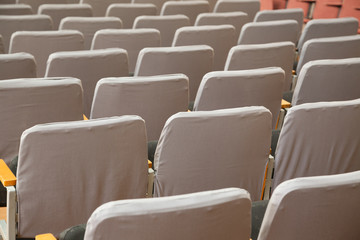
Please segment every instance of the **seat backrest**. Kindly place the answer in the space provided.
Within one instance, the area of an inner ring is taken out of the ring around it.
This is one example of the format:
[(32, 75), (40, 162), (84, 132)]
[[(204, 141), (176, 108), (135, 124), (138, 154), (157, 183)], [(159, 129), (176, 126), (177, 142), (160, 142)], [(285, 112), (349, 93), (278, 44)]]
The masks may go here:
[(360, 150), (358, 146), (360, 145), (360, 125), (358, 124), (360, 120), (360, 99), (347, 101), (307, 103), (292, 107), (287, 113), (279, 138), (276, 151), (275, 169), (273, 184), (274, 188), (282, 182), (292, 178), (333, 174), (343, 173), (353, 171), (360, 170)]
[(92, 108), (91, 118), (97, 118), (113, 116), (130, 115), (137, 115), (143, 118), (146, 123), (148, 141), (158, 140), (161, 132), (166, 121), (170, 116), (178, 112), (187, 111), (189, 94), (188, 83), (188, 78), (182, 74), (175, 74), (173, 75), (168, 75), (144, 77), (140, 77), (108, 78), (100, 80), (96, 86)]
[(30, 15), (34, 13), (30, 5), (26, 4), (0, 4), (0, 15)]
[(112, 4), (107, 8), (106, 15), (107, 17), (111, 16), (120, 18), (123, 24), (123, 28), (127, 29), (131, 29), (133, 26), (134, 21), (136, 17), (146, 15), (156, 15), (157, 11), (157, 9), (155, 5), (150, 3), (120, 3), (116, 4)]
[(174, 35), (177, 29), (186, 26), (190, 26), (190, 21), (188, 17), (184, 15), (169, 15), (167, 16), (140, 16), (135, 19), (133, 28), (152, 28), (156, 29), (160, 31), (161, 39), (161, 46), (166, 47), (170, 47), (173, 41)]
[(104, 29), (96, 32), (92, 44), (91, 49), (119, 48), (125, 49), (127, 51), (129, 63), (129, 72), (134, 72), (136, 63), (140, 50), (146, 47), (160, 47), (160, 32), (156, 29)]
[(66, 17), (74, 16), (83, 17), (92, 17), (93, 13), (92, 12), (92, 7), (88, 4), (44, 4), (40, 5), (38, 10), (38, 14), (42, 14), (47, 15), (51, 17), (53, 21), (53, 26), (55, 30), (57, 30), (62, 19)]
[(118, 3), (129, 3), (132, 1), (128, 0), (88, 0), (80, 0), (80, 4), (82, 4), (86, 3), (92, 6), (93, 11), (93, 15), (96, 17), (104, 17), (106, 13), (107, 9), (111, 4)]
[(249, 18), (249, 21), (252, 22), (257, 12), (260, 11), (260, 1), (258, 0), (244, 0), (240, 1), (236, 0), (218, 0), (214, 8), (214, 12), (230, 12), (239, 11), (247, 13)]
[(247, 23), (242, 27), (238, 41), (238, 44), (258, 44), (276, 42), (290, 41), (291, 42), (296, 43), (299, 35), (299, 30), (298, 26), (297, 21), (293, 20), (280, 20), (276, 21), (254, 22)]
[(190, 102), (194, 100), (201, 81), (202, 77), (213, 69), (213, 50), (211, 47), (204, 45), (196, 45), (192, 46), (169, 47), (145, 48), (140, 51), (134, 74), (136, 76), (149, 76), (165, 74), (184, 73), (189, 79)]
[(90, 116), (91, 105), (96, 84), (101, 78), (108, 77), (120, 77), (129, 75), (127, 54), (124, 49), (111, 49), (89, 50), (78, 51), (57, 52), (50, 55), (48, 61), (45, 77), (52, 77), (69, 76), (79, 78), (82, 82), (84, 97), (84, 113), (86, 116)]
[(222, 13), (203, 13), (199, 14), (196, 20), (194, 25), (196, 26), (213, 25), (220, 25), (229, 24), (235, 27), (235, 35), (237, 40), (238, 38), (242, 27), (245, 23), (249, 22), (247, 13), (242, 12), (226, 12)]
[[(360, 11), (358, 5), (358, 1), (356, 0), (343, 0), (341, 10), (340, 8), (339, 18), (348, 17), (353, 17), (357, 18), (360, 23)], [(360, 29), (360, 24), (359, 27)], [(358, 32), (359, 34), (359, 31)]]
[(10, 44), (9, 53), (26, 52), (32, 54), (35, 58), (37, 66), (37, 77), (42, 77), (45, 75), (46, 67), (46, 62), (50, 54), (54, 52), (63, 51), (68, 51), (83, 50), (84, 46), (84, 39), (82, 33), (78, 31), (72, 30), (65, 31), (26, 31), (16, 32), (12, 35)]
[(25, 53), (15, 53), (13, 54), (0, 54), (0, 80), (8, 79), (21, 78), (35, 78), (36, 76), (36, 63), (34, 58), (31, 54)]
[(156, 15), (159, 15), (163, 5), (167, 0), (132, 0), (131, 3), (134, 4), (152, 4), (156, 6)]
[(67, 17), (62, 19), (59, 26), (59, 30), (77, 30), (83, 33), (84, 37), (84, 46), (86, 50), (91, 49), (91, 44), (94, 36), (97, 31), (103, 29), (118, 29), (122, 28), (122, 23), (120, 19), (116, 17)]
[(302, 30), (304, 18), (304, 11), (300, 8), (296, 8), (292, 9), (286, 9), (268, 10), (258, 11), (254, 19), (254, 22), (274, 21), (279, 20), (288, 20), (288, 19), (297, 21), (298, 25), (298, 31), (299, 35), (298, 36), (299, 38)]
[(220, 109), (241, 107), (250, 106), (263, 106), (270, 110), (272, 114), (272, 126), (275, 127), (280, 109), (282, 96), (285, 72), (279, 67), (275, 67), (273, 68), (266, 68), (249, 70), (231, 71), (222, 71), (212, 72), (205, 75), (199, 87), (194, 104), (193, 111), (204, 111)]
[[(19, 221), (18, 230), (18, 237), (29, 238), (45, 231), (51, 231), (57, 238), (60, 232), (69, 227), (86, 221), (97, 207), (109, 201), (124, 199), (145, 197), (147, 188), (147, 150), (145, 126), (144, 120), (137, 116), (117, 117), (84, 121), (62, 122), (34, 126), (23, 133), (21, 138), (17, 174), (17, 188)], [(41, 193), (41, 201), (38, 195), (33, 193)], [(38, 219), (37, 224), (34, 223), (34, 218)]]
[(40, 123), (45, 123), (57, 121), (63, 121), (78, 120), (82, 119), (82, 89), (80, 80), (76, 79), (62, 78), (63, 79), (22, 79), (4, 80), (0, 81), (0, 110), (2, 114), (0, 116), (0, 132), (2, 139), (0, 142), (0, 156), (8, 165), (14, 157), (18, 155), (19, 147), (19, 142), (22, 132), (28, 128)]
[(265, 170), (270, 147), (271, 125), (271, 112), (264, 107), (257, 106), (231, 109), (208, 111), (177, 113), (168, 119), (161, 134), (154, 157), (154, 164), (156, 173), (154, 187), (154, 196), (167, 196), (230, 187), (238, 187), (246, 189), (250, 193), (252, 200), (256, 201), (260, 199)]
[(312, 19), (320, 19), (333, 18), (337, 18), (339, 14), (340, 10), (342, 6), (342, 2), (337, 0), (316, 0), (316, 2), (315, 2), (312, 14)]
[(222, 25), (218, 26), (192, 26), (179, 28), (176, 32), (174, 38), (172, 46), (177, 46), (200, 45), (207, 45), (213, 48), (214, 52), (214, 63), (213, 70), (223, 70), (228, 53), (231, 48), (236, 45), (236, 41), (235, 28), (231, 25)]
[(292, 76), (293, 62), (295, 58), (295, 45), (290, 42), (280, 42), (276, 43), (259, 44), (247, 45), (239, 45), (232, 48), (229, 52), (227, 60), (225, 66), (225, 70), (243, 70), (259, 68), (270, 67), (281, 67), (285, 72), (285, 80), (284, 84), (283, 91), (289, 91), (292, 81)]
[(360, 234), (359, 229), (357, 224), (360, 220), (360, 215), (354, 213), (359, 212), (358, 200), (360, 196), (360, 171), (355, 172), (326, 176), (300, 178), (287, 181), (281, 184), (274, 192), (269, 203), (263, 220), (258, 240), (273, 239), (340, 239), (344, 238), (349, 239), (357, 239)]
[(291, 103), (293, 106), (304, 103), (326, 101), (339, 101), (350, 100), (360, 98), (360, 57), (358, 58), (327, 60), (321, 60), (311, 61), (304, 65), (298, 78)]
[(299, 52), (301, 52), (306, 41), (313, 39), (320, 38), (334, 37), (343, 36), (356, 35), (358, 27), (358, 19), (351, 17), (347, 18), (325, 19), (315, 19), (308, 22), (305, 26), (299, 40), (298, 44), (298, 48)]
[(36, 14), (38, 11), (39, 6), (43, 4), (66, 4), (68, 3), (67, 0), (16, 0), (17, 3), (26, 4), (30, 5), (34, 13)]
[(299, 57), (299, 59), (296, 70), (297, 74), (299, 74), (304, 64), (310, 61), (324, 59), (332, 59), (351, 58), (360, 57), (360, 35), (355, 35), (351, 36), (335, 37), (324, 38), (320, 38), (308, 40), (304, 45)]
[(210, 240), (221, 239), (225, 237), (229, 240), (245, 240), (250, 238), (250, 213), (251, 203), (249, 193), (242, 189), (233, 188), (225, 189), (169, 197), (116, 201), (105, 204), (95, 210), (88, 222), (84, 239), (87, 240), (97, 239), (101, 236), (107, 239), (116, 239), (119, 235), (129, 240), (155, 238), (159, 240), (165, 240), (169, 239), (178, 240), (184, 239), (201, 240), (205, 239)]
[(3, 37), (3, 41), (6, 53), (8, 52), (10, 43), (11, 36), (14, 32), (19, 31), (37, 31), (52, 30), (53, 28), (52, 21), (50, 17), (45, 15), (25, 15), (17, 16), (19, 15), (13, 16), (9, 15), (9, 16), (0, 16), (0, 32)]
[(208, 2), (206, 1), (199, 0), (195, 0), (193, 1), (167, 1), (164, 3), (160, 13), (160, 15), (172, 15), (181, 14), (185, 15), (189, 18), (190, 22), (190, 25), (194, 25), (195, 21), (197, 17), (200, 13), (205, 13), (210, 11), (210, 7)]

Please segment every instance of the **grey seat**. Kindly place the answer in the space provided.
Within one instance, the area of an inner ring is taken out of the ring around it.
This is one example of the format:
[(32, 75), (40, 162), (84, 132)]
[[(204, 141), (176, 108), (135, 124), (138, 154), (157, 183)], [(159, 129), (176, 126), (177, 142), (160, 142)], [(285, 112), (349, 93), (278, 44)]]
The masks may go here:
[(250, 23), (251, 22), (252, 22), (257, 12), (260, 11), (260, 1), (258, 0), (240, 0), (242, 1), (234, 0), (218, 0), (215, 5), (214, 10), (214, 12), (230, 12), (239, 11), (244, 12), (248, 15)]
[(30, 5), (26, 4), (20, 4), (10, 3), (8, 4), (0, 4), (0, 15), (29, 15), (34, 14), (34, 13)]
[(1, 74), (0, 76), (0, 80), (8, 79), (21, 78), (35, 78), (36, 76), (36, 63), (34, 58), (31, 54), (25, 53), (16, 53), (12, 54), (0, 54), (0, 70)]
[(118, 3), (129, 3), (132, 1), (128, 0), (100, 0), (102, 1), (96, 0), (80, 0), (79, 4), (84, 4), (84, 3), (88, 4), (92, 6), (94, 16), (97, 17), (104, 17), (106, 14), (107, 9), (111, 4)]

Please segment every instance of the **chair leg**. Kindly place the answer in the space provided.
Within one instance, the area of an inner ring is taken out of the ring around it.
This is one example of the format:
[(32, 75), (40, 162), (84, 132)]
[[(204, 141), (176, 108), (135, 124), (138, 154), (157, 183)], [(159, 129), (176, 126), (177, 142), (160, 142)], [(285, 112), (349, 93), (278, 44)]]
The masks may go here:
[(1, 220), (0, 223), (0, 227), (1, 235), (4, 240), (16, 240), (16, 192), (15, 187), (11, 186), (10, 187), (6, 187), (7, 189), (7, 220)]

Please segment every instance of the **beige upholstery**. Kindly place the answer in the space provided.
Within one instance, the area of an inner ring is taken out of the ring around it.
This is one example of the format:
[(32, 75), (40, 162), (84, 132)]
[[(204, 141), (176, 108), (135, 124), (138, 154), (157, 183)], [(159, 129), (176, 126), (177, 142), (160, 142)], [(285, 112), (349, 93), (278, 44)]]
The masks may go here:
[(271, 239), (285, 240), (286, 239), (327, 239), (331, 240), (340, 239), (357, 239), (360, 235), (358, 224), (360, 220), (358, 200), (360, 197), (360, 171), (350, 173), (317, 177), (312, 177), (300, 178), (287, 181), (282, 184), (276, 189), (271, 198), (266, 211), (258, 239), (260, 240)]
[(360, 156), (360, 125), (358, 124), (360, 120), (360, 99), (355, 100), (335, 102), (323, 102), (302, 104), (290, 108), (285, 117), (285, 121), (281, 131), (276, 151), (275, 166), (275, 170), (273, 184), (274, 190), (282, 182), (292, 178), (343, 173), (353, 171), (360, 170), (360, 164), (359, 160)]
[(29, 15), (34, 13), (30, 5), (26, 4), (0, 4), (0, 15)]
[(116, 3), (129, 3), (132, 1), (128, 0), (80, 0), (80, 4), (82, 4), (86, 3), (92, 6), (93, 10), (93, 13), (95, 17), (104, 17), (106, 13), (107, 9), (111, 4)]
[(126, 50), (128, 55), (129, 65), (129, 72), (134, 72), (135, 67), (138, 56), (140, 50), (146, 47), (160, 47), (160, 32), (155, 29), (119, 29), (117, 30), (105, 29), (97, 31), (94, 37), (91, 49), (117, 48), (121, 48)]
[(69, 29), (73, 30), (77, 30), (83, 33), (84, 37), (84, 46), (86, 50), (90, 49), (92, 41), (96, 31), (103, 29), (118, 29), (122, 28), (122, 23), (120, 19), (116, 17), (67, 17), (62, 19), (58, 29), (63, 30)]
[(0, 80), (8, 79), (21, 78), (35, 78), (36, 76), (36, 63), (34, 58), (31, 54), (25, 53), (15, 53), (13, 54), (0, 54)]
[(358, 27), (358, 20), (352, 17), (350, 18), (324, 19), (314, 19), (308, 22), (305, 26), (302, 34), (300, 38), (298, 43), (298, 47), (299, 51), (301, 51), (305, 42), (311, 39), (319, 38), (334, 37), (343, 36), (356, 35)]
[(54, 29), (58, 29), (60, 23), (63, 18), (71, 16), (86, 17), (90, 17), (93, 15), (91, 6), (88, 4), (44, 4), (40, 6), (38, 10), (38, 14), (43, 14), (48, 15), (52, 18), (53, 22), (53, 25)]
[(350, 100), (360, 98), (360, 57), (358, 58), (345, 59), (323, 60), (311, 61), (304, 65), (298, 78), (297, 84), (294, 91), (292, 102), (293, 106), (303, 103), (325, 101), (339, 101)]
[(82, 119), (82, 89), (80, 80), (67, 78), (58, 78), (56, 79), (27, 79), (5, 80), (0, 81), (0, 134), (2, 137), (0, 144), (0, 156), (8, 165), (14, 157), (18, 155), (20, 137), (23, 131), (36, 124), (58, 121), (63, 121), (78, 120)]
[(270, 110), (272, 114), (272, 126), (275, 127), (280, 109), (282, 96), (285, 72), (279, 67), (272, 68), (265, 68), (249, 70), (235, 71), (224, 71), (212, 72), (205, 75), (199, 87), (194, 104), (194, 111), (204, 111), (220, 109), (250, 106), (263, 106)]
[(129, 115), (129, 114), (141, 116), (146, 121), (147, 135), (147, 140), (158, 140), (162, 129), (167, 119), (172, 115), (178, 112), (187, 111), (189, 94), (188, 84), (188, 78), (182, 74), (176, 74), (172, 75), (168, 75), (144, 77), (110, 78), (103, 79), (98, 82), (95, 90), (94, 99), (92, 107), (91, 118), (96, 118), (114, 116)]
[(127, 54), (124, 49), (101, 49), (99, 50), (71, 51), (54, 53), (49, 56), (46, 74), (47, 77), (69, 76), (79, 78), (82, 82), (84, 94), (84, 114), (88, 117), (90, 113), (93, 96), (96, 84), (101, 78), (108, 77), (116, 77), (127, 76), (129, 75)]
[(37, 66), (37, 77), (42, 77), (45, 75), (46, 67), (46, 62), (50, 54), (54, 52), (63, 51), (69, 51), (82, 50), (84, 47), (84, 42), (83, 35), (79, 31), (71, 30), (65, 31), (33, 31), (35, 32), (27, 31), (17, 32), (12, 35), (9, 53), (23, 52), (27, 52), (33, 55), (35, 59)]
[(307, 41), (304, 45), (300, 54), (299, 60), (297, 66), (296, 72), (299, 74), (303, 65), (310, 61), (324, 59), (334, 59), (349, 58), (360, 57), (360, 35), (354, 35), (352, 36), (335, 37), (312, 39)]
[(225, 189), (168, 197), (147, 199), (115, 201), (103, 205), (94, 211), (88, 222), (84, 240), (90, 240), (97, 239), (100, 237), (106, 239), (115, 239), (119, 236), (129, 240), (141, 239), (158, 240), (166, 240), (170, 239), (175, 240), (189, 239), (196, 240), (214, 240), (226, 238), (228, 240), (248, 240), (250, 236), (251, 220), (250, 221), (251, 209), (251, 205), (249, 193), (242, 189), (230, 188)]
[(211, 47), (203, 45), (197, 45), (195, 46), (167, 47), (153, 48), (145, 48), (140, 51), (134, 74), (136, 76), (149, 76), (165, 74), (184, 73), (189, 79), (190, 101), (194, 101), (197, 90), (203, 76), (212, 70), (213, 66), (213, 50)]
[(209, 2), (200, 0), (200, 1), (195, 0), (193, 1), (166, 1), (163, 5), (160, 15), (172, 15), (181, 14), (185, 15), (189, 17), (190, 23), (190, 25), (194, 25), (196, 19), (199, 14), (202, 13), (209, 12), (210, 10)]
[(19, 214), (18, 237), (28, 238), (40, 233), (51, 232), (57, 237), (61, 231), (73, 225), (86, 222), (94, 210), (100, 205), (110, 201), (124, 199), (145, 197), (147, 186), (147, 151), (145, 127), (144, 121), (139, 116), (124, 116), (118, 117), (84, 121), (62, 122), (35, 126), (25, 131), (21, 137), (17, 176), (18, 214)]
[(3, 37), (3, 41), (6, 53), (8, 52), (10, 43), (11, 36), (14, 32), (19, 31), (35, 31), (52, 30), (53, 28), (52, 21), (50, 17), (45, 15), (33, 15), (11, 16), (0, 16), (0, 32)]
[(276, 43), (261, 44), (245, 45), (241, 45), (233, 47), (229, 52), (225, 67), (225, 70), (242, 70), (260, 68), (276, 66), (277, 67), (281, 67), (285, 72), (284, 91), (289, 91), (292, 81), (292, 75), (293, 61), (295, 57), (295, 45), (290, 42), (280, 42)]
[(159, 15), (162, 7), (163, 5), (167, 0), (132, 0), (131, 3), (134, 4), (152, 4), (156, 6), (156, 15)]
[(242, 29), (238, 40), (238, 44), (259, 44), (275, 42), (289, 41), (295, 44), (297, 41), (299, 35), (299, 31), (298, 24), (295, 20), (279, 20), (277, 21), (253, 22), (245, 24)]
[(161, 39), (161, 46), (166, 47), (170, 47), (172, 44), (175, 32), (179, 28), (190, 25), (190, 21), (188, 17), (184, 15), (170, 15), (168, 16), (140, 16), (135, 19), (133, 28), (154, 28), (160, 31)]
[(213, 25), (218, 25), (229, 24), (234, 26), (235, 28), (235, 34), (236, 38), (238, 38), (242, 27), (245, 23), (249, 22), (247, 14), (242, 12), (226, 12), (224, 13), (203, 13), (199, 14), (196, 20), (194, 25), (196, 26)]
[(38, 11), (39, 6), (43, 4), (66, 4), (67, 2), (67, 0), (16, 0), (19, 5), (19, 3), (26, 4), (27, 4), (31, 6), (34, 13), (36, 14)]
[(153, 4), (147, 3), (142, 4), (140, 3), (120, 3), (118, 4), (111, 4), (108, 8), (106, 12), (106, 16), (109, 17), (109, 16), (116, 17), (120, 18), (123, 24), (123, 28), (127, 29), (131, 29), (133, 26), (134, 21), (136, 17), (146, 15), (156, 15), (157, 11), (157, 7)]
[(297, 21), (298, 25), (298, 31), (299, 35), (298, 36), (299, 38), (302, 31), (304, 18), (304, 13), (303, 9), (299, 8), (288, 8), (290, 9), (286, 9), (266, 10), (260, 11), (255, 15), (254, 22), (273, 21), (280, 20), (284, 20), (291, 19)]
[(4, 41), (2, 35), (0, 35), (0, 54), (4, 54), (5, 52)]
[(263, 107), (245, 107), (240, 108), (221, 110), (178, 113), (168, 119), (161, 134), (154, 157), (155, 169), (154, 196), (167, 196), (230, 187), (238, 187), (246, 189), (250, 194), (252, 201), (260, 200), (261, 193), (265, 170), (269, 152), (271, 133), (271, 112)]
[(244, 12), (248, 14), (249, 19), (250, 23), (254, 18), (257, 12), (260, 11), (260, 1), (258, 0), (240, 0), (242, 1), (236, 0), (218, 0), (214, 8), (214, 12), (230, 12), (239, 11)]
[(231, 25), (221, 25), (219, 26), (197, 26), (183, 27), (177, 30), (175, 34), (172, 46), (204, 45), (207, 45), (213, 48), (214, 52), (214, 65), (213, 70), (223, 70), (228, 53), (231, 48), (236, 45), (236, 41), (235, 28)]

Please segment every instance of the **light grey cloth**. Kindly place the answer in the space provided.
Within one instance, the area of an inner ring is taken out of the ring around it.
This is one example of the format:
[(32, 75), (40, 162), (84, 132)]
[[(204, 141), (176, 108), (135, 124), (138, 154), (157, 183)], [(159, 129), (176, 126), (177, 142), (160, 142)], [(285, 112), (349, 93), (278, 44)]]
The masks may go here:
[(35, 78), (36, 76), (36, 64), (35, 59), (31, 54), (25, 53), (15, 53), (13, 54), (0, 54), (0, 80), (8, 79), (21, 78)]
[(297, 41), (299, 34), (299, 30), (297, 21), (293, 20), (280, 20), (276, 21), (254, 22), (247, 23), (242, 27), (238, 41), (238, 44), (261, 44), (265, 43), (278, 42), (289, 41), (295, 44)]
[(85, 240), (100, 239), (116, 239), (120, 236), (125, 239), (132, 240), (138, 239), (161, 240), (181, 240), (185, 239), (200, 240), (216, 240), (220, 239), (235, 240), (248, 240), (250, 236), (250, 231), (251, 205), (249, 193), (242, 189), (232, 188), (168, 197), (146, 199), (115, 201), (103, 205), (94, 211), (88, 222), (85, 235)]
[(185, 15), (189, 18), (190, 22), (190, 25), (194, 25), (196, 19), (199, 14), (202, 13), (210, 12), (210, 6), (208, 1), (197, 0), (193, 0), (191, 1), (166, 1), (163, 5), (161, 9), (160, 15), (164, 16), (165, 15), (172, 15), (181, 14)]
[(92, 107), (91, 118), (96, 118), (114, 116), (128, 115), (128, 114), (141, 116), (146, 121), (147, 135), (148, 141), (154, 140), (158, 140), (163, 127), (167, 119), (172, 115), (178, 112), (184, 112), (188, 110), (189, 88), (188, 78), (182, 74), (175, 74), (173, 75), (154, 76), (144, 77), (105, 78), (99, 81), (95, 90), (94, 99)]
[(55, 52), (62, 51), (67, 51), (84, 50), (84, 40), (83, 35), (78, 31), (70, 30), (62, 31), (22, 31), (16, 32), (12, 35), (9, 53), (24, 52), (32, 54), (35, 58), (37, 66), (37, 77), (42, 77), (45, 75), (46, 67), (46, 63), (50, 54)]
[(50, 232), (57, 236), (63, 230), (71, 226), (86, 222), (94, 210), (102, 204), (115, 200), (145, 197), (147, 189), (147, 146), (144, 120), (137, 116), (125, 116), (85, 121), (61, 122), (41, 125), (37, 125), (25, 131), (21, 137), (17, 177), (18, 215), (19, 213), (18, 238), (29, 238), (41, 233)]
[(22, 15), (10, 16), (0, 15), (0, 32), (3, 38), (3, 41), (5, 53), (8, 53), (10, 44), (11, 36), (14, 32), (19, 31), (40, 31), (53, 30), (52, 20), (49, 16), (45, 15)]
[(279, 20), (284, 20), (291, 19), (297, 21), (298, 25), (298, 38), (300, 37), (302, 30), (303, 27), (304, 13), (303, 9), (299, 8), (291, 8), (287, 9), (283, 9), (267, 10), (263, 10), (256, 13), (254, 20), (254, 22), (274, 21)]
[(358, 24), (358, 20), (353, 17), (348, 18), (344, 18), (326, 19), (314, 19), (308, 22), (305, 26), (302, 33), (298, 43), (298, 48), (299, 52), (301, 52), (306, 41), (317, 38), (335, 37), (342, 36), (357, 35)]
[(173, 41), (174, 35), (177, 29), (186, 26), (190, 26), (190, 21), (188, 17), (184, 15), (178, 15), (156, 16), (140, 16), (135, 19), (134, 23), (133, 28), (154, 28), (160, 31), (161, 39), (161, 47), (170, 47)]
[(93, 17), (92, 8), (89, 4), (43, 4), (41, 5), (40, 5), (38, 10), (38, 14), (42, 14), (50, 16), (53, 22), (53, 26), (55, 30), (57, 30), (62, 19), (66, 17), (72, 16), (85, 17)]
[(225, 66), (225, 70), (243, 70), (260, 68), (269, 67), (281, 67), (285, 72), (285, 79), (283, 87), (283, 92), (289, 91), (292, 81), (292, 76), (293, 62), (295, 58), (295, 45), (290, 42), (280, 42), (276, 43), (258, 44), (243, 45), (239, 45), (232, 48), (229, 52), (227, 60)]
[(296, 240), (305, 239), (326, 239), (330, 240), (343, 239), (359, 239), (360, 235), (360, 230), (358, 226), (360, 219), (360, 209), (358, 200), (360, 197), (360, 171), (343, 174), (315, 177), (299, 178), (287, 181), (279, 185), (272, 195), (267, 208), (261, 228), (258, 240), (276, 239), (281, 240), (292, 239)]
[(353, 171), (360, 170), (360, 124), (360, 99), (350, 101), (328, 102), (308, 103), (295, 106), (288, 110), (279, 138), (276, 151), (275, 168), (273, 183), (273, 190), (281, 183), (292, 178), (343, 173)]
[[(122, 28), (122, 23), (120, 19), (116, 17), (67, 17), (62, 19), (59, 26), (59, 30), (77, 30), (83, 33), (84, 39), (84, 49), (87, 50), (91, 48), (91, 44), (96, 31), (103, 29), (118, 29)], [(95, 16), (95, 10), (94, 13)]]
[(30, 15), (34, 14), (34, 13), (30, 5), (26, 4), (18, 4), (12, 3), (10, 4), (0, 4), (0, 15)]
[(80, 0), (79, 3), (82, 4), (86, 3), (92, 6), (93, 11), (93, 15), (96, 17), (104, 17), (106, 14), (107, 9), (111, 4), (118, 3), (129, 3), (132, 1), (128, 0)]
[(151, 48), (145, 48), (140, 51), (134, 74), (136, 76), (149, 76), (166, 74), (184, 73), (189, 79), (190, 101), (194, 100), (202, 78), (208, 72), (212, 71), (214, 53), (212, 48), (206, 45), (195, 45), (193, 46), (165, 47)]
[(352, 58), (348, 59), (320, 60), (307, 62), (302, 69), (298, 78), (291, 103), (293, 106), (304, 103), (326, 101), (339, 101), (350, 100), (360, 98), (360, 58)]
[(57, 52), (50, 55), (48, 61), (45, 77), (50, 77), (69, 76), (79, 78), (82, 82), (84, 97), (84, 113), (88, 118), (90, 115), (91, 107), (96, 84), (101, 78), (108, 77), (120, 77), (129, 75), (128, 64), (128, 59), (126, 50), (113, 48), (111, 49), (87, 50), (77, 51)]
[(264, 175), (270, 147), (271, 131), (271, 112), (263, 107), (245, 107), (232, 109), (178, 113), (169, 118), (165, 125), (160, 137), (155, 154), (154, 165), (155, 171), (154, 196), (167, 196), (230, 187), (238, 187), (246, 189), (250, 194), (253, 201), (260, 200)]
[(258, 0), (240, 0), (242, 1), (236, 0), (218, 0), (215, 5), (214, 10), (214, 12), (232, 12), (237, 11), (244, 12), (248, 15), (250, 23), (251, 22), (252, 22), (257, 12), (260, 11), (260, 1)]
[(236, 39), (238, 39), (242, 26), (248, 22), (249, 22), (249, 19), (247, 14), (243, 12), (230, 12), (218, 13), (213, 12), (209, 13), (202, 13), (197, 16), (194, 26), (215, 25), (224, 25), (229, 24), (235, 27), (235, 33)]
[(285, 73), (280, 67), (274, 67), (272, 68), (266, 68), (249, 70), (233, 71), (224, 71), (212, 72), (205, 75), (199, 87), (194, 104), (193, 111), (204, 111), (220, 109), (250, 106), (263, 106), (270, 110), (272, 114), (272, 127), (275, 128), (278, 116), (281, 106), (282, 93)]
[(138, 55), (141, 49), (148, 47), (160, 47), (161, 40), (160, 36), (160, 32), (156, 29), (104, 29), (96, 32), (94, 37), (92, 43), (91, 49), (120, 48), (125, 49), (127, 52), (129, 63), (129, 72), (133, 73), (134, 71)]
[(134, 21), (136, 17), (145, 15), (148, 16), (152, 15), (156, 15), (157, 11), (157, 7), (154, 4), (150, 3), (113, 3), (107, 8), (106, 15), (107, 17), (111, 16), (112, 17), (119, 17), (121, 20), (123, 24), (123, 28), (127, 29), (131, 29), (133, 26)]
[(304, 45), (300, 54), (299, 59), (297, 66), (296, 72), (299, 74), (303, 65), (310, 61), (324, 59), (336, 59), (349, 58), (360, 57), (360, 35), (356, 35), (352, 36), (335, 37), (323, 38), (319, 38), (306, 41)]
[(174, 38), (172, 46), (177, 46), (200, 45), (207, 45), (214, 49), (214, 63), (213, 70), (223, 70), (228, 53), (231, 48), (236, 45), (236, 41), (235, 28), (231, 25), (217, 25), (213, 26), (191, 26), (179, 28), (176, 32)]
[(0, 133), (1, 137), (0, 146), (0, 156), (8, 164), (19, 152), (19, 145), (20, 137), (23, 131), (37, 124), (58, 121), (63, 121), (78, 120), (82, 119), (82, 88), (80, 80), (71, 78), (55, 78), (53, 79), (26, 79), (4, 80), (0, 81)]
[(50, 4), (48, 3), (55, 4), (67, 4), (68, 2), (68, 0), (16, 0), (16, 3), (19, 4), (26, 4), (30, 5), (32, 9), (34, 14), (36, 14), (38, 11), (39, 6), (43, 4)]

